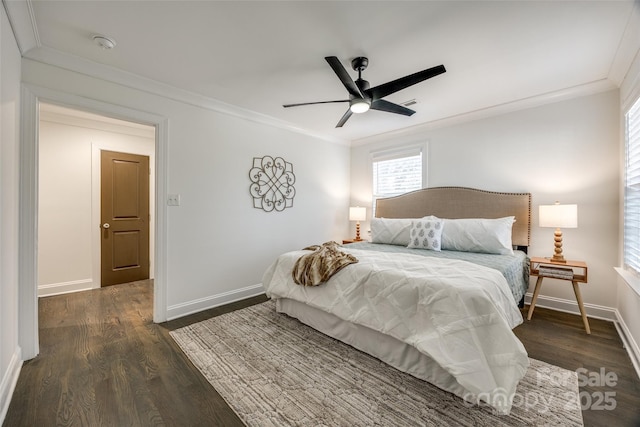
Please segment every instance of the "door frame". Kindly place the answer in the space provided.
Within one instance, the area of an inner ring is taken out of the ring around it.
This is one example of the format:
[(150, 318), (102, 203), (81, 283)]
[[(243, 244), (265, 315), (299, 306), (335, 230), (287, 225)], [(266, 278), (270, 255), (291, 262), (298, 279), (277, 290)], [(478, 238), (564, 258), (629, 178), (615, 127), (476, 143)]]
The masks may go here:
[(154, 262), (155, 268), (153, 308), (153, 321), (159, 323), (167, 320), (167, 268), (167, 205), (163, 202), (167, 199), (168, 145), (168, 118), (158, 115), (92, 99), (69, 94), (34, 85), (22, 84), (21, 91), (21, 103), (20, 126), (21, 130), (19, 188), (19, 231), (18, 299), (19, 309), (18, 339), (23, 361), (33, 358), (39, 354), (37, 267), (38, 175), (39, 102), (50, 103), (128, 121), (149, 125), (156, 127), (155, 144), (155, 227)]

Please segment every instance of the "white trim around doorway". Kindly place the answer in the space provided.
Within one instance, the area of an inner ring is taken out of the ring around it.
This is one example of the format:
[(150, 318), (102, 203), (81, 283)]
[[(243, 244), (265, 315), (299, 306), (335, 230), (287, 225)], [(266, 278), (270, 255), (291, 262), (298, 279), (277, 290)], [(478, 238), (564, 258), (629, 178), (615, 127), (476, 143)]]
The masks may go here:
[(156, 127), (155, 162), (155, 264), (153, 321), (157, 323), (167, 320), (166, 276), (167, 252), (167, 206), (165, 202), (167, 195), (167, 187), (168, 119), (158, 115), (56, 91), (39, 86), (22, 84), (21, 104), (20, 190), (19, 261), (19, 342), (23, 360), (31, 359), (39, 354), (38, 317), (37, 249), (38, 181), (38, 149), (39, 103), (44, 102), (90, 112), (128, 121), (150, 125)]

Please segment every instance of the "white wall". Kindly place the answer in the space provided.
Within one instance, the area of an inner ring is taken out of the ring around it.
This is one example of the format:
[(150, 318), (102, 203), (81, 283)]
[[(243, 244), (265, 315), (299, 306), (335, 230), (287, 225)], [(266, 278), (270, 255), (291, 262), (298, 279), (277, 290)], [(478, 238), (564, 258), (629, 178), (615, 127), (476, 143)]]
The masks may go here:
[[(242, 296), (246, 288), (259, 293), (262, 274), (269, 264), (282, 252), (346, 236), (348, 226), (349, 176), (349, 147), (229, 114), (220, 113), (193, 102), (183, 102), (26, 59), (23, 63), (23, 82), (69, 94), (129, 108), (168, 118), (168, 156), (167, 193), (181, 195), (181, 207), (168, 207), (167, 260), (167, 306), (170, 319)], [(293, 207), (282, 212), (267, 213), (252, 207), (248, 174), (253, 157), (280, 156), (292, 163), (297, 180), (295, 186), (297, 192)]]
[[(533, 256), (551, 256), (553, 251), (553, 229), (538, 228), (538, 205), (559, 202), (578, 204), (579, 228), (564, 230), (564, 251), (566, 258), (586, 261), (589, 266), (589, 283), (581, 287), (584, 300), (592, 314), (610, 317), (616, 304), (614, 267), (617, 263), (618, 233), (619, 125), (618, 90), (592, 95), (450, 126), (397, 135), (391, 139), (379, 137), (352, 148), (351, 186), (353, 203), (370, 203), (371, 186), (369, 173), (370, 151), (396, 144), (424, 142), (428, 147), (425, 160), (428, 186), (465, 186), (495, 191), (532, 192), (532, 236), (529, 254)], [(577, 310), (572, 289), (568, 282), (549, 280), (543, 284), (539, 305), (555, 305), (562, 309)]]
[[(621, 277), (617, 277), (617, 308), (624, 338), (637, 372), (640, 376), (640, 278), (628, 273)], [(620, 88), (620, 106), (622, 119), (626, 112), (636, 100), (640, 99), (640, 51), (638, 51), (634, 61)], [(623, 132), (620, 139), (620, 163), (624, 168), (624, 152), (625, 140)], [(618, 265), (622, 267), (622, 255), (623, 235), (621, 226), (620, 235), (619, 252), (620, 256)], [(622, 226), (623, 196), (621, 192), (620, 217)], [(640, 35), (640, 25), (636, 30), (636, 37)], [(621, 175), (620, 189), (624, 187)], [(624, 130), (624, 124), (621, 119), (621, 126)], [(640, 20), (637, 15), (636, 19)]]
[[(626, 282), (622, 278), (618, 278), (617, 285), (617, 307), (622, 335), (625, 343), (625, 347), (629, 353), (637, 373), (640, 377), (640, 288), (633, 288)], [(636, 282), (639, 279), (635, 278)]]
[(4, 8), (0, 6), (0, 98), (1, 102), (0, 143), (0, 425), (5, 416), (21, 365), (21, 352), (18, 342), (18, 197), (19, 183), (18, 176), (19, 152), (20, 73), (20, 54), (6, 15)]
[[(100, 197), (99, 176), (100, 162), (99, 153), (102, 149), (150, 156), (150, 192), (151, 196), (150, 211), (154, 212), (154, 196), (155, 165), (154, 156), (155, 140), (153, 127), (129, 126), (124, 122), (92, 120), (88, 115), (75, 116), (67, 110), (56, 107), (48, 107), (40, 112), (39, 141), (38, 266), (38, 277), (39, 297), (100, 287), (100, 230), (99, 201)], [(153, 278), (153, 233), (150, 242), (152, 264), (150, 270)], [(152, 218), (149, 228), (153, 231), (154, 223)]]

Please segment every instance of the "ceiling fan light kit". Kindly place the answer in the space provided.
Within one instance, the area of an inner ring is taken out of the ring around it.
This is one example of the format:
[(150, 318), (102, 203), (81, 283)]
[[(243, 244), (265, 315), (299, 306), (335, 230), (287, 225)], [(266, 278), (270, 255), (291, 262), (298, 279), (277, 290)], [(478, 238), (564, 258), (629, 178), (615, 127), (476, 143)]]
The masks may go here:
[(358, 114), (363, 113), (369, 110), (370, 108), (370, 101), (363, 99), (354, 99), (350, 101), (350, 109), (352, 113), (354, 113)]
[(440, 65), (370, 88), (369, 82), (362, 79), (361, 75), (368, 65), (368, 57), (356, 57), (351, 62), (352, 68), (358, 72), (358, 79), (354, 81), (350, 76), (336, 56), (324, 57), (349, 93), (349, 99), (291, 104), (284, 104), (283, 108), (317, 104), (349, 102), (349, 108), (335, 127), (342, 127), (353, 113), (360, 114), (371, 109), (408, 116), (414, 115), (415, 111), (400, 105), (381, 99), (386, 96), (446, 72), (445, 66)]

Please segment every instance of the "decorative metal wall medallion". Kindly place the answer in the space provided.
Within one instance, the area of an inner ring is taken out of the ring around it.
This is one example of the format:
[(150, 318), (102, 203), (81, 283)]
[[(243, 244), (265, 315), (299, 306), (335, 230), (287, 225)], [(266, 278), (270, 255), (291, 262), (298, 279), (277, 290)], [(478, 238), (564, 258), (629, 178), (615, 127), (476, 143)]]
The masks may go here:
[(253, 198), (254, 208), (262, 209), (267, 212), (275, 211), (282, 211), (286, 208), (292, 207), (295, 194), (295, 189), (293, 185), (295, 182), (295, 177), (292, 164), (279, 157), (273, 158), (269, 156), (260, 157), (253, 157), (253, 166), (249, 172), (249, 176), (252, 183), (250, 186), (250, 193)]

